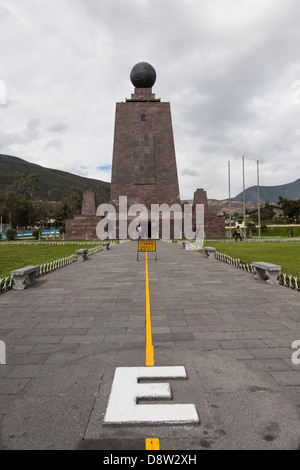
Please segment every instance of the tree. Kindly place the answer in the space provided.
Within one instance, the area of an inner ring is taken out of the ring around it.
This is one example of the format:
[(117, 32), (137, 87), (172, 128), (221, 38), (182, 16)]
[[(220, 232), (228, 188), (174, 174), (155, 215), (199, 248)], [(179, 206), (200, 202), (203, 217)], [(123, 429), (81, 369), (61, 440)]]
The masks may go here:
[(5, 194), (3, 190), (0, 190), (0, 214), (3, 218), (3, 223), (8, 223), (7, 211), (6, 204)]
[(25, 194), (25, 196), (31, 200), (33, 200), (35, 192), (40, 189), (37, 185), (37, 184), (39, 180), (37, 174), (32, 173), (32, 174), (27, 175), (22, 185), (22, 189)]
[(17, 234), (17, 230), (13, 228), (9, 228), (6, 232), (6, 236), (7, 240), (14, 240), (16, 238)]
[[(275, 212), (273, 208), (270, 204), (269, 201), (266, 201), (262, 207), (260, 209), (260, 217), (261, 221), (267, 222), (267, 221), (272, 219), (275, 215)], [(256, 224), (258, 221), (258, 213), (257, 211), (251, 214), (251, 220), (255, 222)]]
[(37, 240), (39, 239), (42, 233), (41, 230), (35, 230), (32, 232), (32, 236)]
[(80, 214), (82, 209), (83, 195), (83, 190), (78, 186), (72, 186), (72, 189), (71, 194), (69, 199), (70, 203), (69, 203), (72, 214)]
[(52, 203), (47, 200), (41, 201), (42, 200), (37, 200), (35, 199), (32, 204), (33, 204), (33, 212), (32, 223), (36, 225), (40, 225), (43, 226), (49, 219), (54, 218), (55, 218), (54, 213), (55, 215), (55, 203)]
[(264, 205), (262, 207), (260, 211), (260, 215), (261, 219), (262, 220), (266, 221), (271, 219), (275, 216), (275, 212), (273, 208), (270, 204), (269, 201), (266, 201)]
[(66, 197), (61, 200), (61, 202), (56, 206), (55, 210), (55, 214), (54, 218), (56, 218), (58, 223), (60, 224), (64, 224), (65, 220), (72, 217), (72, 211), (69, 198)]
[(16, 221), (18, 209), (17, 207), (18, 205), (18, 195), (15, 190), (12, 186), (8, 186), (3, 193), (3, 197), (4, 207), (3, 214), (6, 218), (7, 219), (9, 224), (12, 225), (16, 225)]
[(283, 212), (283, 214), (287, 217), (295, 219), (299, 219), (298, 218), (300, 214), (300, 199), (294, 200), (290, 200), (279, 195), (279, 199), (278, 203), (282, 206)]

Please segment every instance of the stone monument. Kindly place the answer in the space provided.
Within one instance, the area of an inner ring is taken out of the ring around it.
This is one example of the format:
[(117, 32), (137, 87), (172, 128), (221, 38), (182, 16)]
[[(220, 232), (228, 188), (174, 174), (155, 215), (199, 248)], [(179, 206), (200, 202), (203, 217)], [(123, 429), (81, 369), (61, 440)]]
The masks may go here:
[(97, 223), (99, 222), (100, 218), (96, 216), (96, 198), (95, 193), (91, 190), (86, 190), (83, 196), (82, 211), (80, 215), (75, 215), (73, 219), (66, 220), (66, 240), (92, 240), (97, 239), (96, 230)]
[[(130, 98), (116, 104), (110, 203), (115, 207), (117, 214), (117, 238), (119, 238), (119, 203), (121, 195), (127, 197), (127, 209), (134, 204), (142, 204), (147, 207), (148, 214), (142, 222), (144, 234), (150, 238), (153, 231), (150, 219), (150, 209), (152, 204), (166, 204), (170, 206), (174, 204), (181, 204), (180, 199), (173, 132), (170, 103), (155, 97), (152, 88), (156, 81), (156, 71), (149, 63), (141, 62), (132, 67), (130, 78), (134, 88), (134, 92)], [(91, 192), (86, 192), (84, 197), (82, 214), (74, 217), (72, 221), (68, 220), (66, 224), (66, 239), (86, 239), (87, 233), (91, 239), (96, 238), (96, 226), (101, 217), (96, 217), (95, 199)], [(206, 237), (225, 237), (225, 222), (208, 211), (206, 192), (201, 188), (195, 192), (193, 208), (198, 204), (204, 204), (204, 219)], [(173, 238), (174, 216), (171, 212), (170, 229), (170, 238)], [(157, 234), (161, 237), (161, 214)], [(128, 224), (137, 216), (128, 217)]]
[(175, 153), (170, 104), (155, 98), (152, 88), (156, 80), (156, 72), (150, 64), (143, 62), (134, 66), (130, 75), (131, 81), (135, 88), (134, 92), (126, 102), (116, 103), (116, 110), (112, 170), (110, 202), (114, 205), (118, 206), (119, 196), (127, 196), (129, 205), (140, 203), (149, 208), (151, 204), (174, 203), (180, 203), (179, 189)]
[[(225, 221), (224, 217), (218, 217), (216, 214), (209, 211), (206, 191), (203, 189), (198, 189), (194, 192), (193, 207), (194, 209), (197, 204), (203, 204), (204, 208), (204, 234), (206, 238), (221, 238), (225, 237)], [(193, 219), (193, 220), (195, 224), (195, 219)]]

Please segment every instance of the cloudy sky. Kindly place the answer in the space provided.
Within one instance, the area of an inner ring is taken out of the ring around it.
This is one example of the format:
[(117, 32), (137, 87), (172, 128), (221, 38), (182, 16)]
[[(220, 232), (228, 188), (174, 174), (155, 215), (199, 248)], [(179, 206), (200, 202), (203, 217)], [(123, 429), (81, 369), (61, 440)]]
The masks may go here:
[(131, 68), (140, 61), (150, 62), (157, 71), (157, 80), (153, 90), (157, 98), (171, 102), (174, 135), (181, 195), (183, 199), (191, 198), (196, 187), (206, 189), (209, 198), (228, 198), (227, 161), (231, 162), (231, 192), (233, 197), (242, 190), (242, 154), (245, 158), (245, 178), (247, 187), (256, 185), (256, 160), (260, 162), (260, 185), (286, 184), (300, 178), (300, 4), (297, 0), (0, 0), (0, 153), (10, 154), (49, 168), (55, 168), (110, 182), (113, 142), (115, 103), (129, 98), (134, 89), (129, 79)]

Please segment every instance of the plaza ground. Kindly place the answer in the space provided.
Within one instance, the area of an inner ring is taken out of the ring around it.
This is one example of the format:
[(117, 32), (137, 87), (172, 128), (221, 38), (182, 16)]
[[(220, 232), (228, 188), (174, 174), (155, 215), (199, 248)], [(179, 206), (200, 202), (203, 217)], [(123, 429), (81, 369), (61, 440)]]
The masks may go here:
[(145, 328), (145, 265), (143, 253), (137, 262), (136, 242), (127, 242), (93, 255), (85, 262), (78, 262), (37, 280), (36, 284), (23, 291), (12, 291), (0, 296), (0, 339), (5, 342), (7, 349), (6, 365), (0, 365), (1, 449), (145, 449), (145, 438), (158, 438), (161, 450), (192, 449), (297, 449), (300, 441), (300, 366), (292, 362), (292, 343), (300, 338), (300, 294), (290, 289), (256, 280), (252, 274), (239, 270), (217, 260), (209, 260), (201, 253), (183, 250), (180, 245), (158, 242), (158, 260), (154, 261), (154, 254), (148, 254), (151, 320), (155, 367), (185, 366), (187, 380), (165, 380), (171, 384), (174, 404), (195, 404), (199, 418), (199, 423), (146, 425), (130, 423), (120, 426), (106, 426), (104, 420), (116, 367), (146, 367)]

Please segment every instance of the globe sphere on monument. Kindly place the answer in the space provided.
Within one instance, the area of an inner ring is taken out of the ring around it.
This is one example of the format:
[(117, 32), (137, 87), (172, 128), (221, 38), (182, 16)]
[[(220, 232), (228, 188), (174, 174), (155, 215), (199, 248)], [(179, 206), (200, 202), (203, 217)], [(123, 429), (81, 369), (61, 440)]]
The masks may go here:
[(135, 65), (132, 69), (130, 75), (130, 79), (135, 88), (151, 88), (155, 84), (156, 78), (156, 72), (152, 65), (146, 62), (140, 62)]

